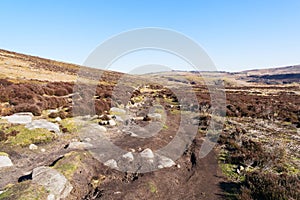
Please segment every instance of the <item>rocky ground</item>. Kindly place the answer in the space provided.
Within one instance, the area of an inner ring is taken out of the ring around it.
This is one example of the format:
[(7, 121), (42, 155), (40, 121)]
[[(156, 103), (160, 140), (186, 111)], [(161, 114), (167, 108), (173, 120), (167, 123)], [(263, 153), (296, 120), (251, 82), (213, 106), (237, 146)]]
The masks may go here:
[[(106, 72), (0, 50), (0, 109), (1, 113), (0, 128), (0, 199), (300, 199), (300, 193), (300, 147), (300, 86), (294, 77), (285, 76), (284, 81), (279, 77), (259, 77), (264, 75), (257, 72), (233, 74), (229, 73), (205, 73), (206, 81), (194, 72), (170, 72), (138, 76), (126, 75), (114, 72)], [(221, 74), (224, 80), (223, 90), (226, 94), (225, 116), (217, 116), (222, 131), (213, 150), (203, 158), (199, 158), (200, 150), (207, 137), (212, 134), (209, 130), (210, 123), (216, 117), (212, 109), (211, 96), (208, 90), (210, 83), (216, 82)], [(196, 135), (191, 135), (193, 126), (186, 126), (184, 134), (191, 137), (180, 136), (181, 120), (186, 124), (197, 124)], [(174, 140), (176, 145), (171, 154), (160, 150)], [(299, 71), (297, 66), (294, 71), (278, 70), (287, 74)], [(195, 103), (189, 90), (194, 92), (199, 107)], [(179, 149), (183, 144), (178, 141), (183, 141), (184, 149)], [(81, 77), (79, 83), (77, 77), (78, 73)], [(275, 79), (271, 83), (265, 79)]]

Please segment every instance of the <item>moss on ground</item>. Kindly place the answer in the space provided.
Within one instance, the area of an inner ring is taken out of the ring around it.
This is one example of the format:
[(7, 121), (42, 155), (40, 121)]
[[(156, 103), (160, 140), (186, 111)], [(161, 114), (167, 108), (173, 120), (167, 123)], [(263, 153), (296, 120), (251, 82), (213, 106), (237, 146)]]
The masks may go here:
[(68, 131), (72, 133), (76, 133), (83, 127), (81, 126), (77, 123), (76, 122), (74, 118), (66, 118), (59, 122), (63, 128), (67, 128)]
[(86, 155), (86, 153), (75, 152), (73, 151), (64, 156), (64, 158), (58, 161), (53, 167), (53, 168), (57, 170), (65, 176), (68, 180), (72, 180), (72, 178), (78, 168), (83, 165), (82, 161)]
[(10, 156), (8, 154), (4, 152), (0, 152), (0, 156), (8, 156), (6, 157)]
[(22, 125), (15, 125), (13, 126), (7, 127), (4, 131), (7, 133), (15, 132), (18, 133), (14, 136), (8, 136), (6, 143), (8, 143), (14, 146), (19, 146), (24, 147), (29, 145), (33, 143), (35, 144), (48, 143), (54, 140), (56, 137), (55, 133), (50, 132), (49, 130), (40, 128), (31, 130), (24, 127), (26, 126)]
[(41, 186), (34, 184), (30, 181), (23, 181), (25, 182), (18, 183), (14, 185), (12, 185), (6, 188), (6, 190), (1, 194), (0, 195), (0, 200), (34, 200), (47, 199), (48, 193), (48, 191), (42, 186)]
[(150, 192), (153, 193), (157, 193), (157, 189), (156, 185), (152, 182), (149, 182), (148, 184)]

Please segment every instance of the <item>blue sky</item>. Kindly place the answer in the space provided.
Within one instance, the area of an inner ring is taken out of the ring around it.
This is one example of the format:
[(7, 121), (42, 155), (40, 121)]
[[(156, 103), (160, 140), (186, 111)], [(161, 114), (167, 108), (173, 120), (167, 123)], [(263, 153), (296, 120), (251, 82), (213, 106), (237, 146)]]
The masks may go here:
[(158, 27), (172, 29), (186, 35), (202, 46), (215, 63), (219, 70), (232, 71), (238, 71), (247, 69), (262, 68), (300, 64), (300, 0), (293, 0), (259, 0), (251, 0), (187, 1), (126, 0), (120, 1), (108, 0), (104, 1), (78, 0), (46, 0), (42, 1), (36, 0), (17, 1), (13, 0), (1, 0), (0, 5), (0, 48), (78, 64), (82, 64), (92, 50), (108, 38), (121, 32), (137, 28), (150, 27)]

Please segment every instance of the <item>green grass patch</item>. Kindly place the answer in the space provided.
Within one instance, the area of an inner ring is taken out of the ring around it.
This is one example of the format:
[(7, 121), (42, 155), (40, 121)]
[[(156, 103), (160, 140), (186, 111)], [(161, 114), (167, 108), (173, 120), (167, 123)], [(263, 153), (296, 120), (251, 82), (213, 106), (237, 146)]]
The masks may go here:
[(165, 124), (164, 123), (163, 128), (164, 130), (168, 130), (170, 128)]
[(156, 185), (152, 182), (149, 182), (148, 184), (150, 192), (153, 193), (157, 193), (157, 189)]
[(56, 138), (56, 135), (48, 130), (46, 129), (39, 128), (30, 130), (24, 127), (26, 126), (22, 125), (15, 125), (17, 126), (12, 126), (7, 128), (5, 131), (7, 133), (14, 131), (19, 132), (15, 135), (17, 136), (9, 136), (6, 142), (12, 145), (24, 147), (29, 145), (33, 143), (35, 144), (48, 143), (52, 141)]
[(6, 188), (6, 190), (1, 194), (0, 195), (0, 200), (34, 200), (47, 199), (48, 193), (44, 187), (34, 184), (31, 183), (31, 181), (26, 181), (19, 183)]
[(63, 128), (67, 128), (68, 131), (72, 133), (76, 133), (80, 131), (79, 130), (83, 127), (82, 126), (80, 123), (76, 122), (74, 118), (66, 118), (59, 122)]
[(53, 168), (57, 170), (65, 176), (68, 180), (72, 180), (72, 178), (78, 168), (79, 167), (83, 165), (82, 161), (86, 155), (85, 153), (74, 152), (72, 151), (64, 156), (64, 158), (58, 161), (53, 167)]

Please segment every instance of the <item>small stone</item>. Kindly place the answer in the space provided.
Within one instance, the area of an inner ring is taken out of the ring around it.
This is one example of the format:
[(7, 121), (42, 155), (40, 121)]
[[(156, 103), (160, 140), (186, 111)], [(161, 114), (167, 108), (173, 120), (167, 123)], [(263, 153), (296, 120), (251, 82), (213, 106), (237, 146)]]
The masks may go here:
[(114, 126), (116, 125), (116, 122), (114, 120), (110, 120), (108, 121), (109, 125)]
[(134, 153), (135, 151), (135, 149), (130, 148), (129, 150)]
[(181, 168), (180, 164), (177, 164), (177, 168)]
[(84, 141), (87, 142), (91, 142), (91, 138), (85, 138)]
[(140, 155), (145, 158), (154, 158), (154, 155), (151, 149), (147, 148), (141, 152)]
[(242, 166), (240, 166), (240, 171), (243, 171), (245, 168)]
[(147, 115), (150, 119), (154, 121), (158, 121), (162, 119), (162, 115), (158, 113), (152, 113)]
[(115, 194), (121, 194), (121, 192), (120, 191), (116, 191), (116, 192), (113, 193)]
[(158, 169), (160, 169), (164, 168), (163, 165), (158, 165)]
[(4, 167), (8, 167), (13, 166), (13, 164), (11, 160), (8, 156), (5, 155), (1, 155), (0, 158), (0, 168)]
[(106, 166), (113, 168), (116, 168), (114, 169), (118, 168), (117, 162), (113, 159), (111, 159), (107, 161), (103, 164)]
[(54, 120), (57, 122), (59, 122), (63, 120), (59, 117), (56, 117)]
[(171, 167), (175, 165), (175, 162), (171, 159), (167, 157), (163, 156), (159, 156), (159, 160), (160, 158), (159, 163), (159, 164), (163, 166), (164, 167)]
[(47, 151), (43, 148), (41, 150), (41, 152), (45, 153), (43, 152)]
[(47, 200), (55, 200), (55, 195), (54, 194), (50, 194), (47, 196)]
[(30, 150), (37, 150), (38, 148), (38, 146), (34, 144), (30, 144), (29, 147)]
[(129, 161), (133, 161), (134, 160), (134, 156), (133, 156), (132, 152), (127, 152), (129, 153), (124, 154), (122, 157), (129, 160)]

